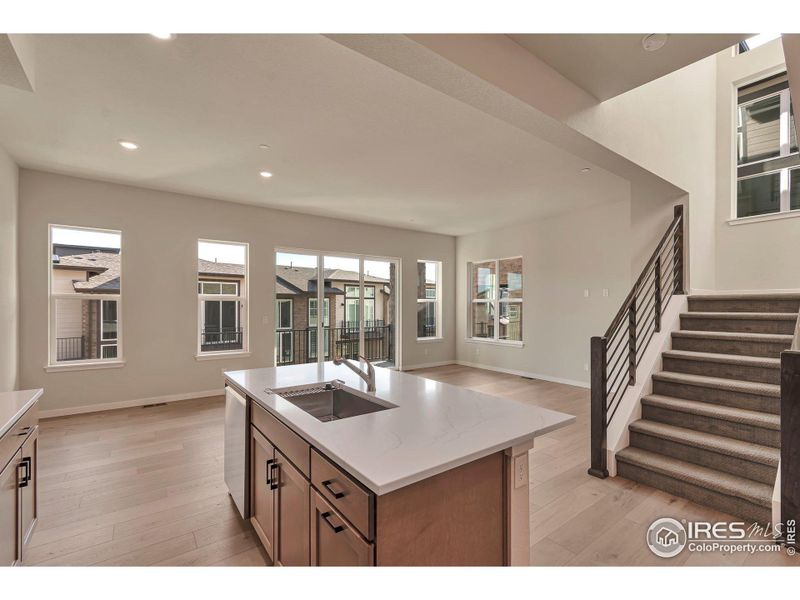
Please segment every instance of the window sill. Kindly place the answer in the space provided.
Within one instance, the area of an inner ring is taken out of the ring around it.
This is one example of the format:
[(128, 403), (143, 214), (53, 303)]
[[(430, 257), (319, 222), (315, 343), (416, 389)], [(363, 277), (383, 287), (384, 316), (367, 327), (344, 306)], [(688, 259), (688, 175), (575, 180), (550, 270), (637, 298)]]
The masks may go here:
[(443, 336), (437, 336), (433, 337), (416, 338), (416, 342), (419, 343), (430, 343), (441, 342), (444, 340)]
[(46, 372), (63, 372), (121, 368), (125, 366), (126, 362), (125, 360), (111, 360), (107, 361), (96, 361), (77, 363), (67, 363), (43, 366)]
[(524, 347), (524, 341), (499, 340), (488, 338), (465, 338), (466, 343), (473, 343), (491, 345), (504, 346), (520, 348)]
[(198, 361), (225, 359), (246, 358), (251, 356), (251, 352), (235, 351), (228, 352), (212, 352), (195, 355), (195, 359)]
[(732, 226), (776, 220), (780, 220), (790, 218), (800, 217), (800, 209), (795, 209), (795, 210), (748, 217), (734, 218), (727, 221), (728, 224)]

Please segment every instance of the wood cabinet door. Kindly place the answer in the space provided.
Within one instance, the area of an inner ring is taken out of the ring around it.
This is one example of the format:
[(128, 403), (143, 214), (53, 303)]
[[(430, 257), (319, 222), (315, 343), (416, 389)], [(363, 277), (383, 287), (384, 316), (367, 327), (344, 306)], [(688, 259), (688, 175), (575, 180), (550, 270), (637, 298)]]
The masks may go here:
[(23, 473), (27, 473), (27, 480), (24, 486), (20, 488), (21, 535), (22, 558), (24, 562), (25, 547), (28, 543), (35, 527), (38, 517), (37, 463), (38, 451), (39, 427), (36, 426), (23, 445), (21, 449), (22, 454), (21, 459), (24, 464)]
[(19, 538), (19, 495), (21, 452), (17, 452), (0, 474), (0, 566), (10, 566), (16, 564), (19, 560), (20, 543)]
[(320, 494), (312, 489), (311, 524), (311, 566), (370, 566), (374, 564), (374, 549), (373, 545), (364, 540), (355, 529), (336, 512)]
[(275, 563), (284, 566), (306, 566), (310, 564), (309, 544), (310, 508), (310, 485), (301, 472), (292, 465), (277, 449), (275, 453), (277, 467), (275, 476), (277, 480), (272, 483), (278, 486), (275, 490), (276, 516)]
[(275, 464), (275, 449), (269, 441), (257, 430), (251, 427), (251, 442), (250, 447), (251, 457), (250, 466), (251, 514), (251, 522), (267, 553), (274, 561), (275, 519), (275, 491), (271, 482), (272, 473), (276, 471)]

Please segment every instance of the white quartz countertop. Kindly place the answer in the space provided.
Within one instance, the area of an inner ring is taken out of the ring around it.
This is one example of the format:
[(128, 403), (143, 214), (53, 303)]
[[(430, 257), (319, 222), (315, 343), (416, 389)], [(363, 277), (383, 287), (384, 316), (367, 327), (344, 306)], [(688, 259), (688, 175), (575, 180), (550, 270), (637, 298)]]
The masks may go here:
[(568, 425), (576, 421), (574, 416), (502, 398), (495, 397), (402, 372), (376, 367), (376, 397), (398, 406), (388, 410), (327, 422), (322, 422), (269, 390), (300, 385), (327, 382), (338, 378), (348, 386), (366, 393), (366, 384), (346, 367), (327, 362), (320, 364), (308, 364), (225, 372), (226, 379), (240, 388), (289, 427), (340, 465), (376, 494), (384, 494)]
[(22, 416), (39, 398), (43, 394), (43, 389), (32, 389), (28, 390), (5, 392), (0, 392), (0, 437), (4, 436)]

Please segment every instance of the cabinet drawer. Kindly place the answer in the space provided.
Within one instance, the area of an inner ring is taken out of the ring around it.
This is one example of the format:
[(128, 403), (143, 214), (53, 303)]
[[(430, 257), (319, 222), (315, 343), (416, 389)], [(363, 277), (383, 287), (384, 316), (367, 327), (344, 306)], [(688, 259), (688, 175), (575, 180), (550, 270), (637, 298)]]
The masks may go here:
[(369, 540), (374, 540), (374, 494), (366, 490), (362, 486), (315, 450), (311, 449), (311, 477), (312, 483), (320, 493), (335, 509), (341, 513)]
[(29, 434), (34, 430), (38, 423), (38, 403), (33, 404), (0, 440), (0, 471), (4, 468), (13, 457), (21, 446)]
[(254, 401), (250, 403), (252, 407), (251, 418), (252, 424), (277, 448), (281, 451), (286, 458), (292, 463), (308, 478), (310, 473), (310, 446), (298, 435)]
[(334, 510), (318, 492), (312, 489), (311, 510), (311, 566), (374, 566), (374, 545), (364, 540), (339, 513)]

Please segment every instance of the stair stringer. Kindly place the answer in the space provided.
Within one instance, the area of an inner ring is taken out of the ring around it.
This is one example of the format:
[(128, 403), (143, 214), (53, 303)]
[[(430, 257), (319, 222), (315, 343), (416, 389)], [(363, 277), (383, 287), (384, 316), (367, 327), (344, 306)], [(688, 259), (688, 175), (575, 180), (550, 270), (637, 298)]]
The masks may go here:
[(636, 384), (628, 387), (623, 394), (613, 419), (607, 429), (607, 466), (610, 476), (615, 477), (617, 472), (616, 453), (630, 445), (629, 425), (642, 417), (641, 401), (643, 397), (652, 393), (652, 375), (662, 369), (662, 352), (672, 349), (672, 332), (680, 330), (680, 314), (688, 311), (688, 297), (684, 295), (672, 295), (661, 318), (661, 331), (654, 334), (649, 343), (636, 370)]

